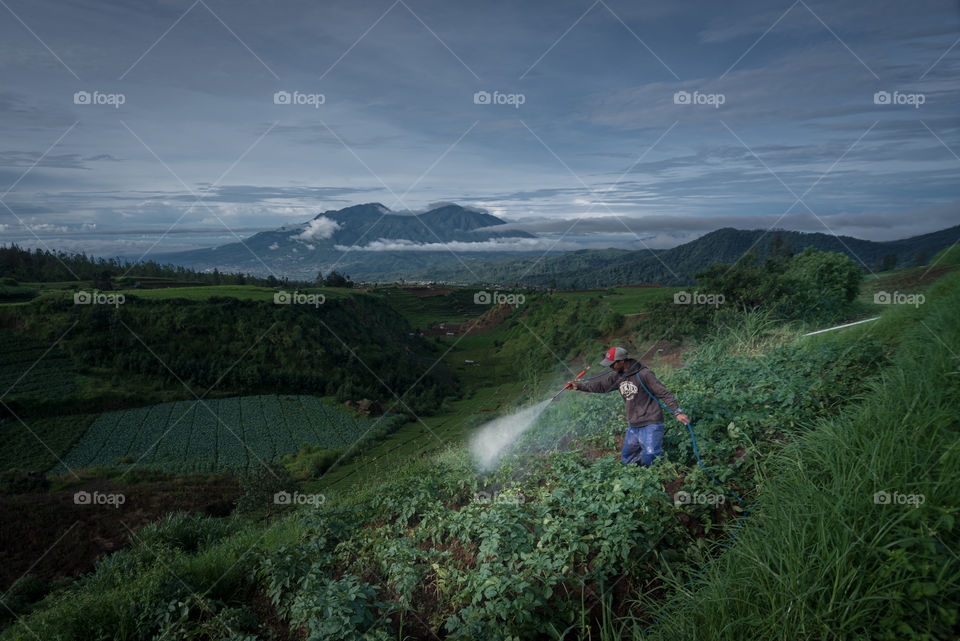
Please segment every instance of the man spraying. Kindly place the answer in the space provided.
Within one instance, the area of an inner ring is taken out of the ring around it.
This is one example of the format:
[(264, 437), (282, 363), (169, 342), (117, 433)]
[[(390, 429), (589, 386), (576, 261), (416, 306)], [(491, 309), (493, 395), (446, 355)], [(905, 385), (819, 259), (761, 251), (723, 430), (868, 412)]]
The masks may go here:
[(622, 453), (622, 461), (626, 464), (638, 463), (648, 467), (656, 458), (663, 455), (662, 444), (665, 425), (660, 405), (644, 388), (661, 400), (675, 415), (678, 421), (687, 424), (690, 420), (682, 411), (673, 395), (657, 378), (653, 372), (636, 359), (628, 358), (628, 351), (621, 347), (614, 347), (607, 351), (601, 365), (610, 367), (613, 371), (594, 380), (585, 382), (570, 381), (567, 386), (573, 389), (586, 392), (605, 393), (618, 389), (624, 399), (628, 426)]

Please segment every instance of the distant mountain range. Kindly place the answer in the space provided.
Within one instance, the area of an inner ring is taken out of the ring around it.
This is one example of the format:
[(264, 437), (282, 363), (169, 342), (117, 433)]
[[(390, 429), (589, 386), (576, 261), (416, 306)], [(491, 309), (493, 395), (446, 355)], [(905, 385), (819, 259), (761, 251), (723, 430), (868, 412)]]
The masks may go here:
[[(239, 272), (265, 276), (271, 273), (298, 279), (313, 279), (318, 272), (328, 273), (332, 268), (355, 279), (379, 279), (394, 280), (408, 273), (418, 272), (438, 265), (457, 261), (457, 257), (448, 250), (428, 251), (346, 251), (347, 247), (390, 242), (401, 244), (418, 244), (484, 241), (494, 239), (537, 238), (532, 234), (519, 230), (502, 231), (497, 229), (504, 221), (491, 214), (453, 204), (446, 204), (417, 215), (393, 212), (380, 203), (368, 203), (324, 212), (304, 223), (255, 234), (243, 241), (210, 248), (173, 253), (151, 255), (151, 259), (201, 270), (217, 269), (222, 272)], [(472, 260), (505, 256), (502, 252), (469, 252)]]
[[(497, 229), (506, 222), (482, 211), (453, 204), (442, 205), (420, 214), (393, 212), (378, 202), (322, 212), (308, 222), (256, 234), (242, 241), (211, 248), (152, 256), (157, 262), (177, 264), (201, 270), (285, 276), (296, 279), (313, 279), (319, 271), (326, 275), (332, 268), (357, 280), (432, 280), (459, 283), (487, 283), (585, 288), (629, 283), (690, 284), (696, 272), (713, 263), (733, 263), (750, 248), (762, 259), (766, 257), (772, 240), (778, 235), (795, 253), (808, 247), (842, 253), (876, 271), (885, 256), (894, 255), (897, 267), (925, 264), (935, 253), (957, 241), (960, 234), (959, 226), (901, 240), (879, 242), (829, 234), (776, 230), (741, 230), (724, 227), (675, 248), (658, 250), (628, 250), (614, 249), (555, 252), (543, 257), (541, 250), (527, 253), (497, 251), (391, 250), (405, 245), (528, 239), (537, 237), (525, 231)], [(361, 247), (378, 245), (378, 251), (345, 250), (355, 245)]]
[(480, 282), (573, 288), (587, 288), (636, 283), (651, 283), (667, 285), (685, 285), (693, 283), (693, 274), (713, 263), (733, 263), (751, 248), (761, 260), (767, 256), (771, 242), (778, 235), (795, 252), (801, 252), (807, 247), (844, 254), (873, 271), (878, 271), (884, 256), (894, 255), (896, 267), (907, 267), (925, 264), (939, 251), (960, 240), (960, 225), (950, 228), (901, 240), (877, 242), (847, 236), (779, 230), (740, 230), (732, 228), (721, 228), (687, 243), (666, 250), (623, 250), (615, 249), (570, 251), (542, 258), (536, 257), (509, 258), (472, 266), (470, 271), (458, 265), (441, 266), (413, 276), (456, 282)]

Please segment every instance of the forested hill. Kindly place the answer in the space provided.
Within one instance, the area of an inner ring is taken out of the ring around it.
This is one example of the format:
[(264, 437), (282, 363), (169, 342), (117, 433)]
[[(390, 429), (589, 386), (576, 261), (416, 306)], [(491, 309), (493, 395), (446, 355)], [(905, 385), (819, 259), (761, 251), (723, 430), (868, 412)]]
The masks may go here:
[[(376, 399), (396, 414), (407, 412), (426, 416), (437, 410), (444, 397), (457, 395), (456, 375), (438, 360), (437, 347), (426, 338), (412, 334), (409, 322), (396, 310), (373, 295), (326, 291), (326, 298), (316, 298), (316, 304), (301, 304), (288, 298), (288, 304), (223, 297), (194, 300), (183, 298), (148, 299), (129, 294), (119, 305), (76, 305), (70, 296), (46, 295), (28, 305), (0, 307), (0, 327), (26, 334), (48, 345), (56, 343), (60, 353), (96, 372), (111, 372), (116, 386), (137, 380), (147, 394), (166, 389), (208, 390), (214, 388), (219, 396), (272, 393), (336, 396), (338, 401)], [(391, 390), (409, 390), (401, 397), (395, 396)]]
[(955, 243), (960, 237), (960, 225), (950, 228), (901, 240), (879, 242), (823, 233), (810, 233), (780, 230), (740, 230), (732, 228), (721, 228), (692, 241), (667, 250), (581, 250), (552, 256), (512, 258), (472, 265), (472, 273), (459, 266), (433, 268), (428, 276), (433, 279), (461, 282), (475, 281), (574, 288), (586, 288), (635, 283), (653, 283), (665, 285), (690, 285), (696, 272), (714, 263), (735, 263), (750, 249), (761, 261), (772, 253), (799, 253), (809, 246), (819, 250), (846, 254), (865, 269), (877, 271), (925, 264), (937, 252)]

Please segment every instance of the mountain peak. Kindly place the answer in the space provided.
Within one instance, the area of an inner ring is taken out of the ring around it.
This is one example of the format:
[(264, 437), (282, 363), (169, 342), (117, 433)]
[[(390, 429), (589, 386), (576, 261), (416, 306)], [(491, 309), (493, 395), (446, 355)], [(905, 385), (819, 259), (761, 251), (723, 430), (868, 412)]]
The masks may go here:
[(391, 210), (379, 202), (372, 202), (345, 207), (339, 210), (328, 210), (316, 215), (313, 219), (318, 219), (322, 217), (330, 217), (333, 215), (375, 215), (379, 216), (391, 213)]
[[(426, 261), (449, 260), (445, 242), (474, 243), (504, 238), (534, 238), (533, 233), (517, 230), (497, 230), (505, 221), (478, 209), (447, 202), (432, 204), (424, 213), (392, 211), (381, 203), (371, 202), (325, 211), (302, 223), (257, 233), (237, 243), (167, 255), (166, 260), (205, 269), (216, 267), (222, 270), (262, 273), (265, 265), (276, 272), (299, 277), (310, 277), (318, 271), (327, 272), (333, 265), (340, 269), (369, 269), (375, 265), (389, 265), (381, 271), (394, 272), (397, 265), (422, 265)], [(379, 249), (385, 244), (405, 249), (427, 246), (426, 250), (396, 252)], [(373, 249), (362, 251), (372, 245)]]

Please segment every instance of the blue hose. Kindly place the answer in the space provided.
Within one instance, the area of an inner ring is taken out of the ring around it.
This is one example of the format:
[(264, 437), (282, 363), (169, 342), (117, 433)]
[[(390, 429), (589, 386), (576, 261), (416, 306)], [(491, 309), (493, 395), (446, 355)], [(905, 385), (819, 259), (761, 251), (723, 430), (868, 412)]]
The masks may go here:
[[(744, 500), (734, 492), (725, 488), (722, 483), (715, 478), (706, 468), (700, 458), (694, 433), (692, 429), (692, 421), (685, 424), (687, 427), (691, 437), (694, 453), (697, 461), (699, 465), (711, 480), (726, 491), (741, 503), (744, 503)], [(676, 413), (671, 410), (658, 398), (649, 391), (637, 372), (636, 376), (641, 385), (650, 397), (656, 401), (665, 409), (676, 416)]]
[[(726, 491), (741, 503), (745, 502), (741, 497), (734, 492), (726, 489), (721, 482), (716, 479), (706, 468), (700, 458), (695, 436), (692, 427), (692, 421), (685, 424), (690, 434), (694, 452), (697, 461), (700, 467), (711, 480)], [(642, 380), (638, 371), (635, 375), (638, 381), (646, 393), (664, 409), (676, 416), (676, 414), (659, 399), (651, 393)], [(609, 374), (609, 372), (604, 372), (595, 376), (583, 379), (584, 381), (596, 379)]]

